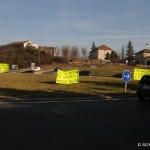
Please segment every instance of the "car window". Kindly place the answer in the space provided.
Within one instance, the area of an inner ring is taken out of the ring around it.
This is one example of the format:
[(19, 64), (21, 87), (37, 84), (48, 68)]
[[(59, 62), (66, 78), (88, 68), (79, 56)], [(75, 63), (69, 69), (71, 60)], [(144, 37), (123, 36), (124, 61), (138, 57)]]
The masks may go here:
[(145, 84), (149, 86), (150, 86), (150, 76), (143, 76), (140, 82), (141, 84)]
[(146, 81), (148, 83), (146, 84), (150, 86), (150, 77), (148, 77)]
[(140, 81), (140, 84), (145, 84), (146, 82), (146, 76), (143, 76)]

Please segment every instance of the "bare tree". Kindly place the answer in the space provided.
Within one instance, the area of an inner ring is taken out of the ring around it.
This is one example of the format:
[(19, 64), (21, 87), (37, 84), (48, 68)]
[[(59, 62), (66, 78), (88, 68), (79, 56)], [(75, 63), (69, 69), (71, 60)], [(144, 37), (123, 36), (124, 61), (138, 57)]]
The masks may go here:
[(68, 60), (70, 56), (68, 55), (70, 55), (69, 52), (70, 51), (69, 46), (63, 46), (62, 49), (62, 56)]
[(87, 48), (84, 47), (81, 49), (82, 53), (82, 57), (84, 60), (87, 56)]
[(75, 46), (74, 45), (71, 49), (70, 55), (70, 59), (80, 58), (79, 57), (79, 51), (77, 47)]

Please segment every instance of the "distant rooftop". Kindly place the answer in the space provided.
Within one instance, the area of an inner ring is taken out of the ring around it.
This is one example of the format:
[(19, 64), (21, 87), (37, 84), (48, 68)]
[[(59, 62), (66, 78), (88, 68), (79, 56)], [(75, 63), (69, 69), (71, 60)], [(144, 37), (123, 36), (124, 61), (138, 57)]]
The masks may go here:
[(103, 50), (113, 50), (111, 48), (105, 45), (102, 45), (98, 47), (98, 49)]
[(144, 49), (140, 51), (135, 54), (142, 53), (150, 53), (150, 49)]
[(21, 41), (19, 42), (13, 42), (6, 45), (14, 46), (12, 45), (18, 45), (23, 44), (27, 42), (31, 42), (29, 41)]

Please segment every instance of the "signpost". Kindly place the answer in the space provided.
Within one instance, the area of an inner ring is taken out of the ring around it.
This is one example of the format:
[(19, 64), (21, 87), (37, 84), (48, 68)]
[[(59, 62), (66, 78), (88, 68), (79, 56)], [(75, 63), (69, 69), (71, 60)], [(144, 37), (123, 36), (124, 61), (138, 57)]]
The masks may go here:
[(126, 94), (127, 87), (127, 83), (130, 82), (131, 78), (131, 72), (129, 70), (125, 70), (122, 75), (122, 78), (125, 83), (125, 92)]

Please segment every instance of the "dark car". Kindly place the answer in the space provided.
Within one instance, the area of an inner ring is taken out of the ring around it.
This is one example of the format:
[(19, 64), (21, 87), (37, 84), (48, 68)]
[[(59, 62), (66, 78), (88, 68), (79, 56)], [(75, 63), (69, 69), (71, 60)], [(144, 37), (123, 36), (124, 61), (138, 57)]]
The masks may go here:
[(136, 93), (139, 100), (143, 100), (147, 97), (150, 98), (150, 75), (144, 75), (139, 82), (137, 88)]

